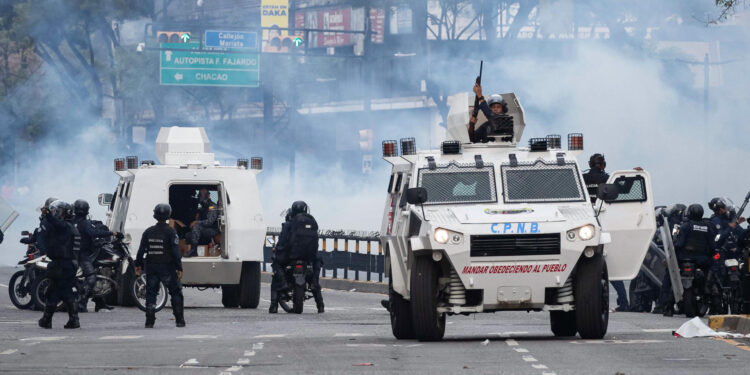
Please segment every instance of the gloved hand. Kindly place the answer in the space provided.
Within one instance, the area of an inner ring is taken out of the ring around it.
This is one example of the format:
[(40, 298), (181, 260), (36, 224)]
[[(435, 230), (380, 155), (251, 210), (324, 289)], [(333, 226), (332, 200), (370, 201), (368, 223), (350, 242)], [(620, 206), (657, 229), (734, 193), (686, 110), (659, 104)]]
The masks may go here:
[(122, 240), (124, 238), (124, 234), (120, 232), (116, 232), (115, 235), (115, 236), (118, 240)]
[(23, 237), (20, 239), (20, 243), (24, 244), (28, 244), (27, 245), (31, 243), (31, 241), (29, 237)]

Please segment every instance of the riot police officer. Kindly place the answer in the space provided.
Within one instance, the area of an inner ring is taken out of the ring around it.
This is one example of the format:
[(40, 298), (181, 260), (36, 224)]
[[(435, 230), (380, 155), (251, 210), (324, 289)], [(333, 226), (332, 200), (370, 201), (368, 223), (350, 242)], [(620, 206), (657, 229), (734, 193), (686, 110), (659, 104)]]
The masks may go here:
[(709, 208), (714, 212), (709, 221), (714, 225), (716, 231), (720, 236), (720, 245), (727, 240), (730, 235), (734, 236), (736, 240), (741, 237), (744, 231), (738, 224), (744, 223), (745, 219), (743, 218), (737, 218), (733, 208), (728, 206), (728, 203), (725, 199), (716, 197), (712, 199), (708, 204)]
[(291, 211), (291, 215), (289, 223), (289, 237), (288, 248), (290, 261), (299, 260), (304, 260), (313, 265), (313, 273), (310, 282), (318, 313), (324, 313), (324, 304), (319, 279), (320, 271), (322, 264), (322, 260), (319, 256), (318, 251), (318, 226), (316, 221), (313, 216), (309, 214), (309, 206), (303, 201), (296, 201), (292, 204)]
[[(691, 204), (686, 211), (687, 221), (681, 224), (675, 237), (675, 241), (674, 245), (677, 258), (679, 262), (690, 259), (695, 262), (699, 268), (706, 269), (710, 266), (711, 256), (715, 248), (715, 241), (716, 231), (713, 225), (707, 220), (703, 219), (704, 210), (700, 204)], [(673, 316), (674, 299), (673, 294), (664, 307), (664, 316)]]
[(140, 276), (144, 269), (145, 262), (146, 280), (146, 328), (153, 328), (155, 321), (155, 304), (160, 282), (165, 284), (169, 292), (174, 315), (177, 327), (185, 327), (182, 287), (180, 281), (182, 274), (182, 266), (179, 248), (179, 240), (176, 231), (166, 223), (171, 214), (171, 207), (167, 204), (162, 203), (155, 206), (153, 217), (157, 220), (157, 224), (146, 229), (143, 234), (135, 262), (136, 270), (136, 275)]
[(270, 302), (269, 313), (278, 313), (278, 292), (286, 287), (286, 282), (284, 276), (283, 270), (289, 260), (288, 249), (290, 229), (291, 211), (287, 209), (284, 223), (282, 223), (280, 234), (274, 250), (273, 260), (271, 265), (273, 274), (272, 275), (270, 295)]
[(190, 257), (197, 256), (197, 248), (199, 244), (208, 242), (219, 233), (218, 220), (220, 212), (217, 210), (215, 205), (206, 206), (205, 219), (197, 220), (191, 224), (191, 231), (186, 235), (186, 239), (189, 243), (191, 247), (190, 251), (186, 256)]
[[(474, 112), (473, 112), (469, 122), (469, 137), (472, 143), (485, 143), (491, 140), (488, 136), (491, 121), (496, 117), (501, 116), (505, 116), (508, 111), (508, 107), (507, 102), (503, 99), (501, 95), (495, 94), (491, 95), (487, 101), (482, 94), (482, 88), (480, 84), (476, 83), (473, 89), (475, 94), (478, 99), (479, 104), (478, 108), (474, 108)], [(487, 119), (487, 121), (475, 129), (478, 112), (480, 109)]]
[[(106, 227), (101, 229), (94, 226), (88, 218), (89, 210), (89, 204), (85, 200), (79, 199), (74, 202), (73, 209), (75, 216), (73, 222), (77, 229), (81, 238), (81, 246), (78, 259), (79, 266), (83, 273), (86, 284), (85, 290), (81, 292), (81, 296), (79, 304), (79, 312), (87, 312), (87, 302), (90, 297), (96, 283), (96, 273), (93, 264), (93, 239), (114, 236), (122, 237), (122, 235), (116, 232), (109, 231)], [(103, 309), (112, 310), (114, 307), (107, 305), (102, 297), (94, 298), (95, 306), (95, 311), (98, 312)]]
[(58, 199), (51, 197), (46, 200), (44, 204), (41, 208), (41, 214), (39, 218), (40, 223), (39, 226), (30, 236), (21, 238), (20, 242), (23, 244), (34, 244), (39, 251), (41, 255), (46, 255), (46, 250), (44, 245), (45, 241), (45, 237), (47, 230), (49, 226), (46, 216), (48, 212), (50, 205)]
[(47, 255), (51, 260), (46, 271), (50, 280), (43, 316), (38, 323), (41, 328), (51, 328), (51, 320), (59, 302), (63, 301), (68, 312), (69, 319), (63, 328), (72, 329), (80, 327), (77, 309), (77, 299), (76, 278), (77, 266), (75, 262), (80, 246), (80, 240), (76, 228), (70, 221), (72, 217), (72, 208), (68, 203), (57, 200), (50, 205), (46, 216), (48, 225), (47, 232), (44, 238), (44, 245), (47, 251)]
[[(594, 203), (596, 199), (599, 184), (608, 182), (609, 174), (605, 172), (606, 162), (604, 155), (599, 153), (594, 153), (589, 160), (589, 171), (583, 174), (584, 182), (591, 198), (592, 203)], [(617, 292), (617, 306), (616, 311), (627, 311), (629, 306), (626, 289), (623, 281), (611, 281), (611, 284)]]

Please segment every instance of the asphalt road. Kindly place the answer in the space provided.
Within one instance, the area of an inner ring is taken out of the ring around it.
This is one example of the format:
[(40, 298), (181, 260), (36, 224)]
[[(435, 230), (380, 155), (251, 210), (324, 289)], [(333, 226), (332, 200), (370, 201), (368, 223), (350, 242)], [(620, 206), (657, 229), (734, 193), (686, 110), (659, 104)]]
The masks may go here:
[(164, 374), (336, 373), (561, 374), (746, 374), (750, 353), (747, 347), (709, 338), (673, 338), (671, 332), (687, 320), (683, 317), (666, 318), (652, 314), (614, 313), (610, 315), (609, 331), (604, 340), (556, 339), (551, 335), (547, 313), (512, 312), (449, 317), (445, 341), (434, 343), (395, 340), (391, 335), (388, 314), (378, 303), (384, 295), (325, 290), (327, 313), (316, 314), (313, 304), (306, 305), (304, 314), (268, 314), (268, 285), (264, 284), (261, 306), (256, 310), (226, 309), (220, 306), (221, 296), (218, 290), (185, 289), (187, 328), (176, 328), (169, 308), (157, 314), (156, 328), (143, 329), (144, 314), (136, 308), (118, 308), (111, 312), (81, 314), (81, 330), (63, 330), (67, 314), (58, 312), (54, 317), (52, 330), (40, 329), (36, 323), (42, 312), (18, 310), (9, 302), (7, 284), (13, 269), (0, 267), (0, 372), (72, 374), (129, 373)]

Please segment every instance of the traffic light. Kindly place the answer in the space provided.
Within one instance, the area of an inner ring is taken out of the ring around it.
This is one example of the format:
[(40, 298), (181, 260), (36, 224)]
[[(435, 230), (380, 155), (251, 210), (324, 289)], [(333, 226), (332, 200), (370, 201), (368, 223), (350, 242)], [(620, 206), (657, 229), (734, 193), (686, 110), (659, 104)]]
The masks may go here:
[(304, 50), (304, 40), (301, 36), (291, 35), (292, 36), (284, 35), (280, 35), (278, 36), (274, 36), (269, 39), (264, 49), (264, 52), (279, 53), (298, 52)]
[(188, 43), (191, 38), (191, 33), (182, 31), (158, 31), (157, 34), (157, 42), (161, 44), (162, 43)]

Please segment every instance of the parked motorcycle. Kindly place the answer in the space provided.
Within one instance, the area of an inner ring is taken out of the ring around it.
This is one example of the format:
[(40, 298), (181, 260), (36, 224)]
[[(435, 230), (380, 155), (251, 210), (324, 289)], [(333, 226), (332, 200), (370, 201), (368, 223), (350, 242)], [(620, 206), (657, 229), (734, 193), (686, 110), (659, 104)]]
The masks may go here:
[[(44, 271), (37, 267), (35, 267), (35, 263), (39, 262), (42, 256), (40, 252), (33, 243), (27, 244), (27, 251), (22, 260), (17, 263), (25, 268), (18, 271), (11, 276), (8, 286), (10, 299), (14, 306), (20, 309), (29, 309), (33, 307), (34, 303), (32, 299), (32, 288), (36, 279), (42, 276)], [(23, 231), (21, 235), (30, 238), (31, 234), (27, 231)]]
[(303, 260), (298, 260), (292, 262), (284, 268), (284, 276), (287, 287), (279, 291), (279, 304), (286, 313), (294, 313), (299, 314), (303, 312), (303, 306), (305, 300), (313, 298), (311, 282), (313, 274), (313, 268), (311, 264)]
[(706, 281), (706, 271), (702, 269), (692, 260), (684, 260), (679, 262), (681, 281), (683, 288), (683, 308), (686, 315), (689, 319), (696, 316), (704, 317), (707, 312), (709, 307), (708, 299), (704, 292)]

